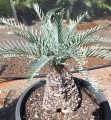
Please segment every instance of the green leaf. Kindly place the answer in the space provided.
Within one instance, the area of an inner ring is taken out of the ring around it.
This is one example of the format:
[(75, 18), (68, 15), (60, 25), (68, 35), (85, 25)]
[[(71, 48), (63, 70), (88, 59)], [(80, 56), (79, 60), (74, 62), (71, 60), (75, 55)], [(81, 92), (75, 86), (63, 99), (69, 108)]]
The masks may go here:
[(14, 22), (10, 20), (3, 17), (4, 18), (0, 18), (0, 22), (8, 25), (14, 28), (16, 30), (12, 32), (19, 37), (23, 38), (27, 40), (32, 43), (36, 43), (37, 41), (36, 36), (33, 32), (33, 28), (31, 33), (27, 28), (28, 27), (24, 27), (20, 24), (17, 24), (14, 20)]
[[(64, 41), (64, 43), (65, 43), (69, 42), (71, 37), (74, 36), (75, 32), (76, 32), (76, 28), (77, 26), (87, 14), (87, 12), (82, 15), (80, 15), (76, 18), (78, 19), (74, 21), (73, 20), (69, 20), (69, 24), (66, 30), (66, 33), (65, 34), (67, 35)], [(76, 36), (77, 36), (77, 35), (76, 34)]]
[(58, 8), (54, 8), (50, 10), (46, 13), (46, 17), (49, 17), (49, 20), (53, 14), (55, 14), (56, 11), (62, 8), (60, 7)]
[[(79, 45), (83, 45), (87, 44), (98, 43), (98, 44), (103, 43), (111, 43), (111, 40), (109, 38), (103, 37), (105, 38), (98, 36), (94, 35), (96, 36), (90, 36), (83, 40), (80, 40), (80, 41)], [(78, 40), (79, 40), (79, 39), (78, 38)]]
[(111, 24), (108, 24), (104, 26), (97, 26), (88, 30), (84, 31), (80, 32), (82, 31), (75, 31), (74, 35), (73, 33), (71, 37), (70, 35), (71, 38), (70, 39), (68, 37), (68, 40), (71, 40), (69, 41), (73, 44), (75, 44), (75, 46), (79, 46), (87, 44), (98, 43), (104, 43), (109, 42), (111, 41), (107, 38), (99, 38), (101, 37), (94, 35), (96, 36), (89, 36), (96, 32), (105, 28), (109, 26), (111, 26)]
[[(100, 25), (90, 29), (85, 31), (86, 32), (83, 32), (82, 36), (84, 36), (84, 38), (96, 32), (106, 28), (110, 26), (111, 26), (111, 24), (106, 24), (108, 25), (100, 26)], [(81, 33), (80, 32), (80, 34), (81, 34)]]
[(111, 48), (109, 47), (100, 47), (99, 45), (95, 45), (95, 47), (93, 44), (93, 46), (81, 48), (82, 50), (83, 48), (83, 54), (87, 57), (94, 57), (106, 59), (111, 60), (111, 51), (110, 53)]
[(53, 32), (54, 34), (55, 42), (57, 45), (59, 41), (60, 44), (62, 38), (61, 37), (61, 33), (63, 29), (63, 13), (61, 12), (62, 13), (58, 13), (55, 18), (54, 23)]
[(37, 56), (35, 57), (39, 56), (39, 50), (37, 45), (35, 44), (29, 43), (25, 41), (19, 40), (13, 40), (5, 42), (0, 45), (0, 54), (3, 55), (8, 55), (15, 54), (16, 57), (16, 55), (19, 56), (24, 56), (22, 55), (27, 56)]
[(35, 10), (38, 16), (42, 23), (45, 23), (46, 21), (46, 20), (45, 16), (43, 12), (39, 6), (38, 4), (34, 4), (33, 7)]
[(43, 68), (53, 57), (41, 56), (40, 58), (36, 59), (33, 61), (28, 65), (28, 69), (25, 71), (26, 77), (28, 81), (32, 80), (33, 76)]

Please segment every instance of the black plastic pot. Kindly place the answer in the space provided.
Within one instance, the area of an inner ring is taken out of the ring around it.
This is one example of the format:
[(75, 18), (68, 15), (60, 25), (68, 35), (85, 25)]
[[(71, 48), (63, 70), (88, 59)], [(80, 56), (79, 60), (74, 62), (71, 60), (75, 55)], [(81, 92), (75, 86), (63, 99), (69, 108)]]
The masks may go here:
[(20, 15), (16, 16), (18, 17), (18, 21), (19, 23), (23, 23), (23, 21)]
[[(17, 104), (15, 114), (15, 120), (23, 120), (22, 115), (23, 117), (23, 113), (25, 106), (25, 104), (27, 100), (31, 93), (37, 89), (38, 88), (46, 84), (46, 80), (39, 80), (41, 81), (37, 82), (29, 87), (29, 88), (24, 91), (24, 92), (20, 97)], [(109, 103), (108, 102), (104, 95), (100, 91), (96, 92), (95, 91), (93, 87), (87, 82), (81, 79), (77, 78), (74, 77), (74, 79), (76, 83), (77, 84), (81, 86), (84, 86), (85, 87), (94, 94), (95, 94), (95, 95), (99, 101), (103, 109), (104, 115), (104, 120), (111, 120), (110, 109)]]
[(23, 23), (28, 26), (32, 24), (32, 15), (23, 15), (25, 16), (21, 16)]

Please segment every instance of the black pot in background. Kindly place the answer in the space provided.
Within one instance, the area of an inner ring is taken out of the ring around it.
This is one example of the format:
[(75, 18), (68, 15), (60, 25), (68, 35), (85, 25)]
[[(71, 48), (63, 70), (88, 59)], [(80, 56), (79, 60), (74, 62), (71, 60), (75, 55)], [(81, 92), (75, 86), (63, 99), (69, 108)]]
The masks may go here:
[(23, 23), (28, 26), (32, 24), (32, 15), (23, 15), (25, 16), (21, 16), (22, 20)]
[(18, 21), (19, 23), (23, 23), (23, 21), (20, 15), (17, 15)]
[[(41, 80), (32, 85), (27, 89), (26, 89), (22, 95), (20, 97), (17, 104), (15, 114), (15, 120), (23, 120), (22, 115), (23, 117), (23, 113), (22, 113), (25, 109), (25, 104), (27, 100), (31, 93), (37, 89), (38, 88), (46, 84), (46, 80)], [(110, 107), (108, 102), (103, 94), (104, 93), (99, 92), (101, 91), (95, 92), (95, 91), (93, 87), (87, 82), (81, 79), (77, 78), (74, 77), (74, 79), (76, 83), (77, 84), (81, 86), (84, 86), (85, 87), (94, 94), (95, 94), (95, 95), (99, 101), (101, 106), (102, 106), (104, 114), (104, 120), (111, 120), (111, 116), (110, 113), (111, 115), (110, 111)]]

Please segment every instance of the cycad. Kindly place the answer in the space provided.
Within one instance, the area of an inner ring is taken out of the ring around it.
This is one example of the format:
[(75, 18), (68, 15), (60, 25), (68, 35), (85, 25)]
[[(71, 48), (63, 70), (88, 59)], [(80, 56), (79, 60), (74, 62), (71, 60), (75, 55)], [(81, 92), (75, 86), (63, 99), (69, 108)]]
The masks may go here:
[[(38, 31), (28, 31), (27, 28), (23, 28), (22, 26), (4, 18), (0, 18), (0, 21), (5, 24), (6, 24), (15, 28), (14, 34), (15, 34), (20, 37), (26, 39), (24, 40), (16, 40), (8, 41), (4, 43), (0, 44), (0, 53), (2, 56), (9, 57), (17, 57), (32, 56), (33, 58), (32, 62), (28, 65), (28, 69), (25, 71), (27, 79), (30, 81), (37, 72), (47, 64), (50, 63), (51, 68), (46, 78), (47, 81), (46, 86), (43, 103), (44, 108), (51, 110), (57, 111), (59, 109), (64, 112), (68, 112), (72, 110), (76, 110), (81, 102), (81, 97), (78, 89), (76, 85), (73, 80), (73, 77), (70, 72), (66, 69), (65, 65), (69, 65), (73, 67), (74, 69), (78, 69), (84, 76), (95, 88), (97, 91), (97, 88), (95, 80), (89, 77), (85, 72), (81, 72), (83, 66), (86, 62), (86, 57), (96, 57), (100, 58), (111, 59), (110, 47), (101, 46), (101, 43), (110, 43), (111, 41), (110, 40), (106, 38), (102, 38), (99, 36), (93, 36), (92, 34), (99, 30), (100, 30), (109, 26), (111, 25), (102, 26), (98, 26), (89, 30), (85, 31), (78, 31), (76, 28), (79, 23), (87, 14), (88, 13), (84, 13), (84, 14), (79, 16), (76, 21), (74, 21), (70, 20), (68, 25), (67, 28), (64, 27), (63, 16), (64, 11), (61, 11), (61, 12), (54, 15), (54, 20), (52, 23), (51, 18), (52, 12), (46, 16), (44, 14), (41, 10), (37, 4), (36, 5), (35, 3), (34, 8), (38, 15), (42, 23), (41, 28), (39, 33), (36, 32)], [(70, 63), (65, 63), (65, 61), (70, 58), (72, 58), (77, 62), (78, 66)]]

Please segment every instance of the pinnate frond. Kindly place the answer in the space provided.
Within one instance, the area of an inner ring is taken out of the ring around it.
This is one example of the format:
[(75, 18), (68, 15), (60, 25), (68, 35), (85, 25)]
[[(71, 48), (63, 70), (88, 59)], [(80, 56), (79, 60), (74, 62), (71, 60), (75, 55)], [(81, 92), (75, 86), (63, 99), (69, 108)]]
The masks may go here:
[(110, 40), (108, 41), (108, 39), (106, 38), (99, 38), (101, 37), (94, 35), (96, 36), (89, 36), (96, 32), (105, 28), (109, 26), (111, 26), (111, 24), (108, 24), (104, 26), (97, 26), (88, 30), (84, 31), (76, 31), (75, 34), (74, 33), (71, 40), (73, 40), (71, 42), (75, 44), (77, 46), (83, 45), (86, 44), (95, 43), (102, 42), (110, 42)]
[(63, 14), (59, 13), (61, 14), (58, 13), (55, 17), (53, 30), (55, 41), (58, 45), (58, 41), (59, 43), (62, 42), (63, 42), (62, 35), (61, 35), (64, 28), (63, 27)]
[(99, 81), (96, 79), (95, 79), (94, 75), (91, 74), (90, 71), (86, 71), (88, 70), (84, 71), (80, 71), (80, 72), (84, 77), (85, 80), (88, 81), (95, 90), (97, 93), (98, 91), (98, 87)]
[(46, 18), (43, 12), (39, 6), (38, 4), (34, 4), (33, 7), (35, 10), (38, 16), (42, 23), (43, 21), (43, 23), (46, 22)]
[(107, 43), (111, 43), (111, 39), (104, 37), (104, 38), (100, 36), (94, 35), (96, 36), (90, 36), (83, 40), (79, 39), (78, 42), (80, 40), (79, 44), (77, 45), (84, 45), (87, 44), (85, 45), (89, 44), (98, 43), (96, 44)]
[(77, 26), (80, 22), (81, 24), (81, 22), (84, 18), (85, 17), (89, 14), (86, 12), (85, 13), (81, 15), (81, 14), (77, 16), (77, 19), (76, 20), (72, 20), (70, 19), (68, 27), (69, 30), (74, 31), (72, 30), (76, 29)]
[(110, 26), (111, 26), (111, 24), (107, 24), (102, 26), (100, 25), (93, 28), (91, 28), (87, 30), (84, 32), (83, 33), (86, 37), (96, 32), (106, 28)]
[(32, 43), (37, 43), (37, 39), (38, 40), (35, 34), (30, 32), (31, 31), (25, 30), (21, 31), (13, 31), (13, 33), (19, 37), (23, 38), (28, 41), (30, 41)]
[(83, 48), (83, 54), (87, 57), (94, 57), (106, 59), (111, 60), (111, 51), (110, 53), (111, 47), (104, 47), (97, 45), (94, 46), (93, 44), (93, 46), (81, 48), (82, 50)]
[(41, 9), (38, 4), (34, 4), (33, 6), (38, 16), (41, 21), (41, 22), (45, 24), (48, 20), (50, 20), (53, 14), (55, 14), (55, 11), (59, 10), (61, 7), (57, 8), (54, 8), (50, 10), (46, 13), (46, 16)]
[(4, 42), (1, 44), (0, 45), (0, 53), (1, 55), (5, 55), (16, 54), (18, 56), (23, 56), (24, 55), (25, 56), (27, 55), (32, 56), (30, 55), (37, 57), (38, 56), (39, 58), (39, 50), (37, 45), (35, 44), (29, 43), (25, 41), (19, 40), (9, 40), (11, 41)]
[(31, 42), (32, 43), (36, 43), (37, 39), (36, 38), (37, 36), (36, 35), (37, 33), (36, 32), (34, 33), (32, 28), (32, 31), (29, 31), (26, 26), (24, 27), (23, 28), (22, 24), (17, 23), (14, 21), (7, 19), (3, 17), (1, 18), (0, 19), (1, 22), (10, 26), (14, 28), (16, 30), (11, 32), (13, 32), (13, 33), (19, 37), (23, 38)]
[(38, 59), (36, 59), (33, 61), (28, 65), (28, 69), (26, 69), (25, 74), (28, 81), (30, 81), (36, 73), (40, 71), (42, 67), (43, 68), (52, 58), (53, 60), (53, 57), (42, 56)]
[(71, 20), (70, 19), (69, 24), (66, 30), (66, 35), (67, 35), (64, 41), (64, 43), (67, 43), (74, 34), (76, 32), (76, 28), (77, 26), (83, 19), (87, 14), (87, 12), (82, 15), (80, 15), (76, 18), (78, 19), (74, 21), (75, 20)]

